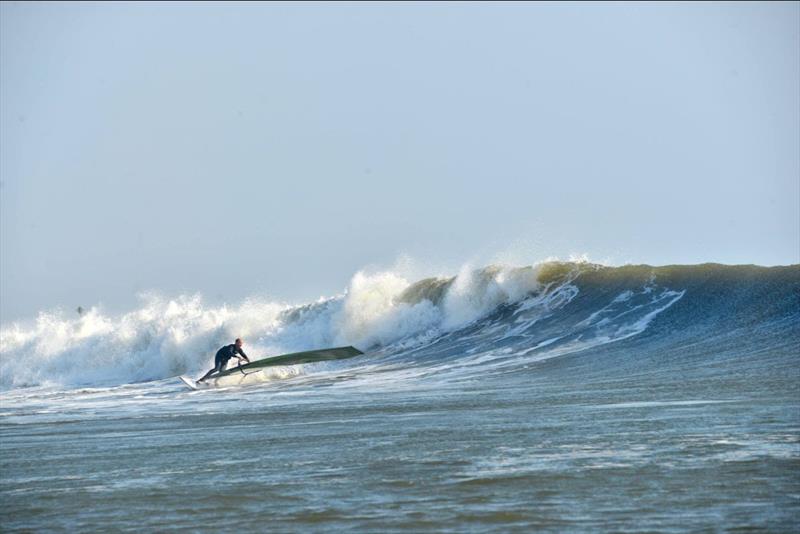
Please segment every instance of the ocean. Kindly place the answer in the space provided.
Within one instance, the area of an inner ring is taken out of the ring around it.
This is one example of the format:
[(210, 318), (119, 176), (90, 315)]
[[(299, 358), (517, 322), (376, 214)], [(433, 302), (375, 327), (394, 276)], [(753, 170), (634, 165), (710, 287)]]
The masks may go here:
[[(800, 265), (781, 267), (698, 265), (608, 267), (589, 263), (548, 262), (526, 267), (493, 266), (463, 270), (454, 276), (410, 281), (395, 273), (357, 274), (343, 294), (297, 306), (254, 297), (234, 306), (209, 306), (199, 295), (169, 299), (150, 295), (138, 309), (122, 314), (48, 312), (27, 323), (4, 324), (0, 333), (0, 530), (4, 532), (170, 531), (369, 532), (797, 532), (800, 524)], [(272, 368), (250, 375), (232, 375), (213, 389), (190, 391), (177, 376), (199, 376), (212, 366), (215, 350), (241, 336), (250, 358), (350, 344), (366, 354), (347, 360)]]

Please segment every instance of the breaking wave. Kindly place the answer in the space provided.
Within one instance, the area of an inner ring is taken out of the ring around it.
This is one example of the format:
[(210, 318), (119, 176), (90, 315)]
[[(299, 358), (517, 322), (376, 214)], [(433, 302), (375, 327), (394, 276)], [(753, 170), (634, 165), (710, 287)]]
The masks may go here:
[(355, 274), (344, 294), (302, 305), (290, 305), (252, 298), (237, 306), (207, 306), (199, 295), (168, 299), (150, 295), (137, 310), (111, 317), (94, 308), (79, 317), (67, 317), (62, 313), (41, 313), (33, 325), (5, 324), (0, 332), (0, 384), (4, 389), (40, 385), (113, 385), (161, 379), (208, 369), (217, 348), (237, 337), (244, 337), (250, 358), (330, 346), (355, 345), (375, 361), (446, 371), (474, 368), (492, 372), (561, 356), (615, 347), (629, 350), (634, 340), (639, 357), (665, 355), (690, 347), (712, 353), (721, 347), (788, 350), (800, 342), (800, 266), (776, 267), (705, 265), (652, 267), (642, 266), (607, 267), (589, 263), (549, 262), (527, 267), (491, 266), (480, 269), (465, 268), (455, 276), (409, 281), (393, 272)]

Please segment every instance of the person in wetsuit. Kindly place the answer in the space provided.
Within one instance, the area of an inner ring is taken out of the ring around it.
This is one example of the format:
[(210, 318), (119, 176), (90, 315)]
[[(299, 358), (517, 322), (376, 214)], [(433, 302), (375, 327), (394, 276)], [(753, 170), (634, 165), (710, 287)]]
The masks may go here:
[(208, 378), (211, 374), (225, 370), (227, 363), (231, 358), (236, 357), (240, 363), (243, 358), (247, 363), (251, 363), (249, 359), (242, 349), (243, 341), (239, 338), (237, 338), (234, 344), (227, 345), (219, 349), (215, 356), (215, 367), (196, 382), (202, 382)]

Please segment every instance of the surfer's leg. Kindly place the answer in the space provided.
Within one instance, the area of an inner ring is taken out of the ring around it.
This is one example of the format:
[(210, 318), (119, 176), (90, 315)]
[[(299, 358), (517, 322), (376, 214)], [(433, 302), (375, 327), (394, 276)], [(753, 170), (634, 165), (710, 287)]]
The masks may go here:
[(215, 361), (215, 367), (209, 371), (201, 378), (196, 382), (201, 382), (205, 380), (212, 374), (216, 372), (219, 372), (225, 369), (227, 362), (217, 359)]
[(197, 380), (197, 382), (202, 382), (207, 379), (210, 375), (217, 371), (217, 368), (215, 367), (207, 372), (203, 377)]

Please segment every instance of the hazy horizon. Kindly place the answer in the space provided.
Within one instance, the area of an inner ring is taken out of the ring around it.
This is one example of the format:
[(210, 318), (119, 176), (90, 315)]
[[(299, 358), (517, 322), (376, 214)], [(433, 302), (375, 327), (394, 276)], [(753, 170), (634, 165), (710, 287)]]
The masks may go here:
[(398, 268), (409, 273), (455, 275), (460, 266), (502, 261), (519, 264), (580, 255), (605, 263), (689, 264), (706, 263), (781, 265), (800, 263), (800, 3), (598, 4), (342, 4), (4, 3), (0, 9), (0, 322), (33, 318), (39, 310), (99, 305), (114, 312), (132, 308), (140, 292), (157, 291), (169, 296), (200, 293), (213, 302), (234, 302), (251, 294), (297, 302), (342, 292), (356, 271)]

